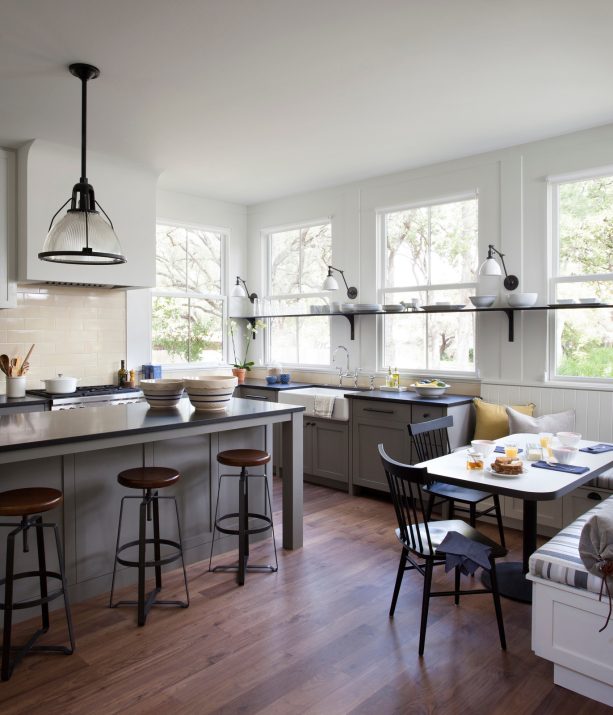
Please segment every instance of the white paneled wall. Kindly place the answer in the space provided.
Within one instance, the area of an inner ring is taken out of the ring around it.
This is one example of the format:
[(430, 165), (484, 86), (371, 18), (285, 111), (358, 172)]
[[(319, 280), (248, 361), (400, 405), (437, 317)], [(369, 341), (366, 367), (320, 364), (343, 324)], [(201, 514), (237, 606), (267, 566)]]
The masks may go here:
[(576, 430), (582, 434), (584, 438), (597, 441), (613, 441), (613, 392), (605, 392), (592, 389), (542, 386), (525, 386), (519, 385), (482, 383), (481, 394), (484, 400), (500, 404), (526, 404), (531, 402), (536, 405), (535, 416), (574, 409), (576, 414)]

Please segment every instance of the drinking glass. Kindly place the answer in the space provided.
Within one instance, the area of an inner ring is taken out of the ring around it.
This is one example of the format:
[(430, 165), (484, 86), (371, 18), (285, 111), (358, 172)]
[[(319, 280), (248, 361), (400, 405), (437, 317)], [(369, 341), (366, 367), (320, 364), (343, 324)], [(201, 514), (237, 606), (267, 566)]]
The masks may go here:
[(518, 457), (519, 449), (517, 443), (513, 442), (506, 442), (504, 445), (505, 456), (509, 458), (514, 459)]
[(551, 442), (553, 437), (553, 433), (541, 432), (539, 435), (539, 443), (543, 451), (543, 458), (551, 459), (552, 455), (551, 446)]

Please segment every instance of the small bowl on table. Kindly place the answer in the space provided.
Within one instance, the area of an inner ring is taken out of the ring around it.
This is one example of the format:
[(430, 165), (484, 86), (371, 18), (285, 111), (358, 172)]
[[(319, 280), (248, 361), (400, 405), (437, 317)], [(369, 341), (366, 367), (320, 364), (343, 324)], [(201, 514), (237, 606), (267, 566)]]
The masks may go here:
[(496, 446), (495, 442), (491, 440), (471, 440), (471, 446), (474, 451), (482, 454), (486, 463), (490, 456), (493, 452)]
[(562, 447), (552, 447), (552, 451), (553, 457), (558, 463), (563, 464), (571, 464), (573, 459), (578, 451), (576, 448)]
[(495, 302), (496, 296), (494, 295), (479, 295), (477, 296), (469, 296), (469, 299), (475, 308), (486, 308), (491, 306)]
[(191, 403), (197, 411), (217, 411), (226, 409), (228, 407), (233, 394), (234, 390), (238, 383), (238, 378), (234, 376), (222, 375), (205, 375), (197, 377), (186, 377), (184, 380), (185, 388)]
[(145, 379), (141, 380), (139, 385), (149, 406), (153, 408), (166, 408), (175, 407), (179, 402), (183, 394), (184, 384), (183, 379), (165, 378), (157, 379)]
[(570, 432), (557, 432), (556, 435), (562, 447), (573, 448), (577, 447), (580, 441), (582, 436), (580, 433)]
[(277, 384), (278, 380), (276, 375), (269, 375), (265, 377), (267, 384), (270, 385)]

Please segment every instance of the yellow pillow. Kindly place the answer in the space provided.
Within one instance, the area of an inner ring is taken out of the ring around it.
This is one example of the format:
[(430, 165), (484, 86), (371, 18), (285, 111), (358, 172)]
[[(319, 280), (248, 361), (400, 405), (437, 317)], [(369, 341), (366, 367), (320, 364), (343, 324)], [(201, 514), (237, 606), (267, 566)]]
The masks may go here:
[[(474, 435), (474, 439), (481, 439), (494, 440), (505, 436), (509, 434), (509, 423), (508, 416), (506, 412), (506, 405), (502, 405), (483, 401), (481, 398), (474, 398), (473, 402), (475, 407), (476, 415), (476, 422)], [(512, 409), (526, 415), (532, 416), (535, 406), (533, 403), (526, 405), (511, 405)]]

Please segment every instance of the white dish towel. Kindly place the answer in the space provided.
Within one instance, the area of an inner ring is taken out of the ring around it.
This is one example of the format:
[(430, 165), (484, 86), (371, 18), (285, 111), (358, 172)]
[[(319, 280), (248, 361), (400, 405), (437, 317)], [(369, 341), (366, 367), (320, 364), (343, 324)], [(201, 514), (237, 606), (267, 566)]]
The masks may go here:
[(313, 411), (314, 409), (313, 416), (325, 418), (331, 418), (333, 411), (335, 398), (334, 396), (316, 395), (314, 398)]

